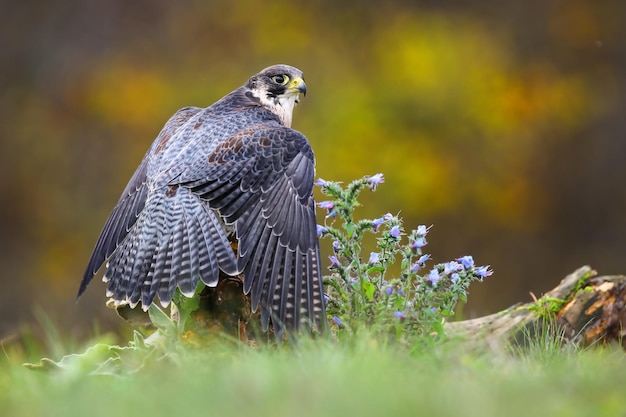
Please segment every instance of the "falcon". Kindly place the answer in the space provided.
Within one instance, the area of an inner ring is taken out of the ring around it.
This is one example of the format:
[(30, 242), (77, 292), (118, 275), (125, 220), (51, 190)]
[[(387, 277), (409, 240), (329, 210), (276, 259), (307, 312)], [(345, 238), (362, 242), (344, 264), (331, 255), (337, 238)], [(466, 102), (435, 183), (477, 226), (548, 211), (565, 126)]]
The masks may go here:
[(128, 304), (133, 308), (140, 304), (145, 311), (157, 299), (164, 308), (170, 303), (177, 288), (185, 297), (193, 297), (199, 281), (210, 287), (217, 286), (221, 276), (242, 276), (244, 293), (250, 296), (252, 311), (260, 310), (262, 329), (267, 332), (270, 321), (278, 336), (285, 330), (296, 331), (302, 328), (324, 330), (326, 323), (320, 267), (319, 245), (316, 230), (315, 204), (312, 194), (315, 171), (315, 160), (310, 144), (303, 134), (291, 128), (293, 108), (306, 93), (306, 85), (301, 71), (288, 65), (273, 65), (251, 77), (246, 83), (207, 108), (185, 107), (176, 112), (167, 122), (145, 155), (106, 222), (93, 251), (78, 291), (79, 298), (102, 265), (107, 262), (103, 280), (107, 285), (106, 292), (116, 305)]

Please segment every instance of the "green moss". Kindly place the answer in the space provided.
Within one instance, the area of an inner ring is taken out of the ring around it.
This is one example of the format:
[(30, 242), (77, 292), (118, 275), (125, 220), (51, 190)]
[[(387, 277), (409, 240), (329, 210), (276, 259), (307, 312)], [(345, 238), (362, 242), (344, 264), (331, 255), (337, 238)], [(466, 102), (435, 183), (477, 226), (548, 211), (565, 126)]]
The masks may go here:
[(561, 310), (568, 301), (567, 299), (561, 299), (553, 297), (548, 296), (544, 296), (529, 306), (527, 308), (538, 316), (542, 318), (548, 318), (552, 317)]

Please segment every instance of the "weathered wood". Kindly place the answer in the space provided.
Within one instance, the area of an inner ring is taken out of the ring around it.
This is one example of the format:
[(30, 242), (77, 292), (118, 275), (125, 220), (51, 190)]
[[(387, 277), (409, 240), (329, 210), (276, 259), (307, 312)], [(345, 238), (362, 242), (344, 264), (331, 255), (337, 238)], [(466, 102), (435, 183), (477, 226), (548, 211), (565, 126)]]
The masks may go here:
[(584, 266), (564, 278), (559, 285), (534, 302), (515, 305), (503, 311), (487, 316), (474, 319), (447, 323), (445, 329), (448, 334), (473, 340), (499, 349), (511, 343), (522, 343), (531, 334), (547, 324), (557, 328), (557, 334), (562, 338), (563, 342), (587, 346), (598, 344), (619, 343), (626, 349), (626, 276), (600, 276), (588, 266)]
[[(564, 278), (559, 285), (533, 302), (515, 305), (497, 313), (469, 320), (445, 323), (445, 331), (449, 336), (463, 338), (477, 344), (483, 344), (500, 349), (512, 343), (524, 343), (548, 323), (563, 342), (586, 346), (618, 342), (626, 349), (626, 276), (600, 276), (588, 266), (584, 266)], [(216, 288), (206, 287), (200, 294), (200, 306), (192, 316), (195, 322), (194, 331), (208, 334), (225, 333), (233, 336), (244, 342), (252, 342), (260, 337), (267, 338), (259, 329), (260, 325), (257, 314), (250, 313), (250, 299), (243, 294), (241, 278), (223, 276)], [(118, 314), (128, 321), (143, 325), (149, 324), (149, 317), (127, 307), (118, 307)]]
[[(259, 330), (261, 326), (259, 311), (252, 313), (250, 297), (243, 293), (243, 282), (240, 276), (231, 277), (220, 271), (220, 279), (216, 287), (204, 287), (198, 295), (199, 301), (198, 308), (191, 315), (192, 322), (188, 324), (194, 338), (199, 339), (217, 335), (228, 335), (247, 343), (251, 343), (265, 333)], [(108, 304), (111, 308), (115, 308), (118, 315), (135, 327), (153, 328), (149, 315), (139, 308), (132, 309), (127, 305), (115, 306), (111, 300)], [(266, 333), (262, 338), (269, 338)], [(269, 334), (273, 334), (270, 328)]]

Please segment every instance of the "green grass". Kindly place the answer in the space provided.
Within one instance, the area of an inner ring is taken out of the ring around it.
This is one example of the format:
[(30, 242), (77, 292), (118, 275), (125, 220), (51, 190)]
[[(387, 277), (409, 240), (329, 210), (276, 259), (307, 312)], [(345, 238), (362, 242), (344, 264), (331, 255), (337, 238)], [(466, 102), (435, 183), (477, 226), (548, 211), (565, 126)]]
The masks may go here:
[(626, 355), (619, 349), (561, 350), (555, 345), (540, 343), (525, 350), (519, 349), (497, 353), (470, 351), (463, 345), (439, 344), (412, 355), (397, 347), (380, 345), (375, 340), (362, 336), (342, 345), (322, 340), (304, 342), (297, 348), (264, 348), (256, 350), (223, 342), (200, 350), (185, 352), (176, 363), (170, 360), (157, 361), (135, 374), (127, 376), (88, 375), (78, 369), (48, 373), (30, 370), (20, 366), (24, 356), (8, 352), (0, 365), (0, 416), (88, 416), (298, 416), (500, 416), (626, 416)]

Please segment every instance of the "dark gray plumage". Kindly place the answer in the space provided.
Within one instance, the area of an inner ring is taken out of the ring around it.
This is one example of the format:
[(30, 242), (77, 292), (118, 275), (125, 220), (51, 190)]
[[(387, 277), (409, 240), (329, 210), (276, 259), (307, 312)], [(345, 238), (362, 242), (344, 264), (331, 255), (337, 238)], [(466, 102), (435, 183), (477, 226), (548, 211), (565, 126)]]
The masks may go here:
[[(318, 240), (316, 234), (315, 204), (312, 195), (314, 176), (314, 156), (306, 137), (290, 128), (293, 107), (306, 89), (300, 70), (286, 65), (276, 65), (263, 70), (242, 86), (207, 108), (186, 107), (170, 118), (146, 154), (107, 221), (97, 242), (78, 292), (79, 297), (105, 260), (108, 266), (103, 279), (107, 284), (107, 294), (117, 303), (127, 302), (134, 308), (140, 301), (146, 310), (157, 294), (162, 305), (168, 305), (177, 286), (186, 297), (193, 295), (199, 279), (210, 287), (218, 283), (219, 269), (228, 275), (244, 274), (244, 293), (250, 293), (253, 311), (260, 306), (263, 329), (267, 330), (270, 318), (280, 334), (284, 328), (297, 330), (301, 325), (322, 330), (326, 322), (322, 297)], [(231, 242), (237, 242), (237, 252), (231, 248)]]

